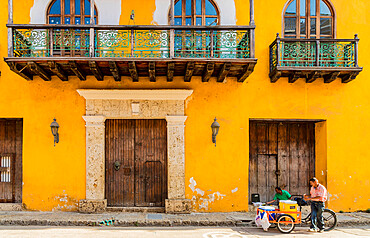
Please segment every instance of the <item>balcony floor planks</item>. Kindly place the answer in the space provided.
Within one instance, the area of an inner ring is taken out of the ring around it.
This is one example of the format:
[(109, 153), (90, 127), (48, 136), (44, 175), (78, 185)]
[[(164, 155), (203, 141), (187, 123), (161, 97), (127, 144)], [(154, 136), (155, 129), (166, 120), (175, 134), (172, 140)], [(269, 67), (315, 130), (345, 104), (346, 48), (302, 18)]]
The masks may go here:
[[(185, 76), (188, 62), (193, 62), (194, 64), (193, 77), (202, 77), (208, 62), (211, 62), (215, 64), (212, 77), (217, 77), (222, 69), (225, 63), (230, 63), (231, 67), (227, 77), (237, 77), (241, 75), (246, 67), (254, 67), (257, 61), (256, 59), (145, 59), (133, 59), (131, 58), (126, 60), (121, 58), (85, 58), (73, 57), (73, 61), (77, 64), (82, 74), (90, 76), (94, 75), (91, 68), (91, 62), (95, 62), (99, 70), (103, 77), (107, 76), (112, 77), (111, 67), (109, 62), (114, 61), (118, 68), (120, 75), (130, 77), (129, 62), (135, 62), (136, 67), (139, 78), (142, 77), (149, 77), (149, 64), (155, 62), (155, 71), (156, 77), (161, 76), (168, 76), (168, 63), (174, 63), (174, 69), (173, 76)], [(11, 62), (22, 68), (30, 62), (35, 62), (48, 74), (52, 76), (56, 76), (55, 71), (50, 70), (50, 62), (56, 62), (63, 72), (68, 76), (76, 76), (69, 63), (71, 58), (60, 57), (38, 58), (5, 58), (5, 62)], [(27, 75), (38, 76), (33, 72), (27, 68), (24, 70)]]

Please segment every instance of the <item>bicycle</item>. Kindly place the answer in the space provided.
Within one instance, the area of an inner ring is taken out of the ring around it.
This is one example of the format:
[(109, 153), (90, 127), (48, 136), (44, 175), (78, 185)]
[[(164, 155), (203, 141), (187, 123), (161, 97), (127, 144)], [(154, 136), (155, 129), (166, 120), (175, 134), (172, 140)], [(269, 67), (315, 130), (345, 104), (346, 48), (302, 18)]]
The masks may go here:
[[(302, 218), (302, 206), (308, 205), (306, 201), (303, 200), (303, 196), (299, 195), (294, 195), (291, 197), (298, 197), (297, 202), (299, 207), (299, 211), (279, 211), (281, 210), (269, 211), (261, 210), (261, 212), (265, 212), (268, 216), (269, 222), (275, 225), (280, 232), (285, 233), (289, 233), (293, 231), (296, 225), (307, 224), (311, 224), (311, 212), (304, 218)], [(324, 225), (325, 228), (324, 231), (331, 231), (336, 227), (337, 223), (337, 218), (335, 212), (329, 209), (325, 208), (323, 213)], [(260, 212), (258, 208), (256, 213)]]

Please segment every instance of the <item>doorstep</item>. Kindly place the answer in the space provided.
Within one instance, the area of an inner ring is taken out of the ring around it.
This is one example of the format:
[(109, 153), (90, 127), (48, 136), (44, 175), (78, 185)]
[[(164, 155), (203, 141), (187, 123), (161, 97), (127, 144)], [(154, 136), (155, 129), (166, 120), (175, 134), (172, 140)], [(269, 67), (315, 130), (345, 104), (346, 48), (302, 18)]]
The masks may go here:
[(0, 211), (22, 211), (22, 203), (0, 203)]
[(163, 213), (165, 212), (165, 208), (163, 207), (107, 207), (106, 210), (108, 212), (116, 212), (133, 213)]

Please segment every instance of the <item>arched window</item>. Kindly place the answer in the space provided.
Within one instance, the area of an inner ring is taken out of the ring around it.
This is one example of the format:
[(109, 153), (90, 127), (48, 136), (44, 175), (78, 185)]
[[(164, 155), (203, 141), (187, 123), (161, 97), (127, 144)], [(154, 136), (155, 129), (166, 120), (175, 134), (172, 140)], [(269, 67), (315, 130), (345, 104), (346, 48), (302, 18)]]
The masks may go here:
[[(47, 22), (50, 24), (77, 24), (75, 25), (84, 24), (90, 24), (90, 0), (53, 0), (49, 6), (47, 13)], [(97, 11), (95, 5), (95, 10), (94, 14), (95, 18), (95, 23), (97, 23)]]
[(335, 22), (334, 9), (328, 0), (290, 0), (284, 12), (284, 26), (283, 33), (285, 38), (334, 38), (334, 30)]
[(217, 6), (213, 0), (177, 0), (175, 2), (174, 13), (175, 25), (193, 25), (200, 26), (219, 25), (219, 12)]

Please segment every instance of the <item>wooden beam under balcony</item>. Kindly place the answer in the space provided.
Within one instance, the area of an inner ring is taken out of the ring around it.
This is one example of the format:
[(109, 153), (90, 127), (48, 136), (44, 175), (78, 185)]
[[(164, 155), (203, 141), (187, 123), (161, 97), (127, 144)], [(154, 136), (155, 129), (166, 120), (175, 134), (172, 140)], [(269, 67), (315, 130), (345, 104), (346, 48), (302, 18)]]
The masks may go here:
[(217, 80), (217, 82), (224, 82), (226, 78), (226, 77), (230, 71), (231, 69), (231, 64), (228, 62), (224, 64), (220, 72), (219, 73)]
[(281, 66), (270, 73), (270, 78), (272, 83), (273, 83), (280, 79), (284, 77), (288, 78), (289, 83), (294, 83), (300, 78), (304, 78), (307, 83), (312, 83), (316, 81), (320, 78), (324, 78), (324, 83), (330, 83), (341, 77), (341, 83), (347, 83), (355, 79), (363, 69), (360, 67), (281, 67)]
[(301, 76), (301, 72), (298, 71), (294, 71), (294, 73), (290, 75), (289, 74), (288, 81), (289, 83), (293, 83), (297, 81)]
[(211, 78), (213, 74), (215, 69), (215, 65), (214, 62), (208, 62), (205, 68), (202, 79), (202, 82), (208, 82), (210, 78)]
[(63, 81), (68, 81), (68, 77), (67, 73), (63, 70), (61, 66), (59, 66), (59, 64), (53, 61), (48, 62), (49, 64), (50, 71), (60, 78)]
[(246, 66), (245, 67), (245, 68), (242, 74), (239, 76), (237, 81), (239, 82), (243, 82), (251, 75), (254, 70), (255, 64), (250, 64)]
[(186, 70), (184, 78), (184, 82), (190, 82), (194, 72), (195, 64), (193, 61), (191, 61), (187, 63)]
[(116, 62), (114, 61), (109, 61), (109, 68), (115, 81), (121, 81), (121, 75), (120, 70)]
[(86, 75), (81, 69), (79, 65), (74, 61), (69, 61), (69, 63), (68, 63), (71, 70), (75, 75), (76, 76), (82, 81), (86, 81)]
[(175, 67), (175, 63), (173, 62), (168, 62), (167, 67), (167, 82), (172, 82), (174, 77)]
[(11, 69), (19, 75), (28, 80), (32, 80), (33, 76), (38, 76), (40, 74), (28, 67), (28, 62), (33, 62), (37, 64), (39, 69), (43, 69), (46, 79), (46, 75), (59, 77), (61, 80), (66, 81), (71, 77), (76, 77), (83, 81), (87, 80), (87, 76), (93, 76), (99, 80), (106, 80), (110, 78), (118, 82), (122, 80), (122, 77), (131, 77), (133, 82), (138, 82), (143, 77), (148, 78), (153, 82), (157, 82), (159, 77), (165, 77), (168, 82), (172, 82), (176, 78), (183, 80), (185, 82), (190, 82), (196, 77), (203, 82), (219, 81), (223, 83), (226, 78), (239, 82), (243, 82), (250, 74), (253, 70), (256, 64), (257, 59), (189, 59), (143, 58), (100, 58), (96, 57), (92, 58), (86, 57), (49, 57), (39, 58), (33, 57), (31, 58), (13, 57), (4, 59)]
[(334, 81), (336, 79), (337, 79), (340, 74), (340, 71), (335, 71), (333, 72), (332, 72), (326, 75), (324, 75), (324, 83), (330, 83)]
[(156, 78), (155, 67), (155, 62), (150, 62), (149, 65), (149, 76), (150, 82), (156, 82)]
[(134, 83), (135, 82), (139, 82), (139, 79), (137, 70), (135, 62), (131, 61), (132, 62), (128, 62), (128, 67), (131, 77)]
[(352, 72), (352, 73), (342, 76), (342, 83), (347, 83), (353, 80), (358, 76), (360, 72)]
[(319, 72), (315, 71), (314, 72), (308, 73), (306, 79), (306, 83), (313, 83), (316, 79), (320, 77), (320, 76)]
[(25, 72), (23, 71), (29, 66), (27, 65), (26, 65), (22, 67), (19, 63), (15, 62), (11, 62), (7, 61), (6, 63), (7, 63), (11, 71), (12, 71), (29, 81), (31, 81), (33, 80), (33, 76), (32, 75)]
[(42, 68), (35, 62), (28, 62), (28, 64), (30, 71), (42, 78), (43, 80), (47, 81), (51, 81), (51, 76)]
[(90, 61), (89, 64), (90, 69), (93, 74), (98, 81), (102, 81), (104, 80), (104, 76), (101, 71), (96, 61)]

